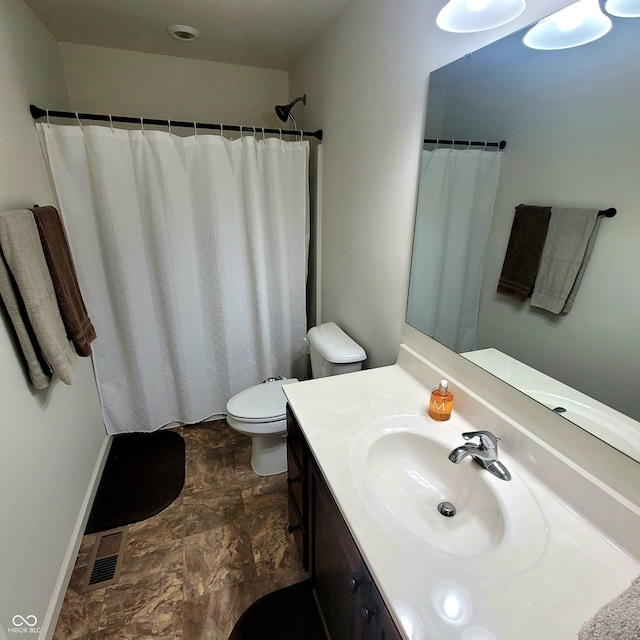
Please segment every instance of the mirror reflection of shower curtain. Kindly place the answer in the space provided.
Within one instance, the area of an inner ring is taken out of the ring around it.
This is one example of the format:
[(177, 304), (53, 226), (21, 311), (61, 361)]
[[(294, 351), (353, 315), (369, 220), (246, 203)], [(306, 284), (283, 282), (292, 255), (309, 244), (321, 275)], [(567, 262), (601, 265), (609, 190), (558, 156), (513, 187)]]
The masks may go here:
[(47, 154), (84, 297), (98, 335), (93, 347), (96, 376), (107, 432), (152, 431), (174, 421), (193, 423), (225, 412), (229, 397), (273, 375), (299, 375), (306, 370), (306, 267), (309, 229), (308, 142), (248, 137), (230, 140), (218, 135), (176, 136), (164, 131), (129, 131), (97, 126), (38, 125)]
[(462, 352), (474, 349), (483, 264), (497, 188), (502, 152), (478, 150), (460, 150), (447, 148), (423, 152), (420, 177), (407, 312), (407, 323), (457, 352)]

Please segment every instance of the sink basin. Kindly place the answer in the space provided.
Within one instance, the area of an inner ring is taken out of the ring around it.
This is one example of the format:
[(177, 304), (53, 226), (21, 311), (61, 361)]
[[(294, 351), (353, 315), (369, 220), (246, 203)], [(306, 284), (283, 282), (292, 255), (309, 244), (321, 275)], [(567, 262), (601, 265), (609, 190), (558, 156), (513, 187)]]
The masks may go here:
[[(363, 498), (363, 502), (377, 522), (398, 540), (403, 540), (422, 553), (435, 553), (458, 561), (456, 565), (467, 573), (482, 575), (489, 569), (494, 576), (519, 573), (533, 565), (544, 552), (547, 538), (547, 528), (536, 499), (509, 459), (500, 457), (513, 476), (509, 482), (497, 478), (474, 462), (469, 456), (456, 465), (448, 459), (449, 452), (463, 442), (459, 431), (449, 426), (436, 426), (423, 416), (398, 415), (384, 418), (363, 428), (359, 438), (354, 439), (351, 455), (354, 481)], [(437, 508), (443, 502), (453, 503), (455, 515), (448, 517)], [(475, 430), (471, 425), (464, 425), (468, 431)]]
[[(447, 459), (450, 449), (426, 437), (411, 432), (402, 431), (386, 434), (374, 441), (369, 450), (367, 458), (367, 471), (374, 491), (395, 520), (410, 527), (415, 536), (445, 552), (466, 556), (478, 555), (494, 549), (504, 537), (505, 525), (502, 508), (494, 492), (486, 480), (487, 472), (468, 459), (459, 464), (454, 464)], [(455, 516), (447, 517), (438, 512), (438, 505), (444, 501), (452, 503), (456, 510)]]

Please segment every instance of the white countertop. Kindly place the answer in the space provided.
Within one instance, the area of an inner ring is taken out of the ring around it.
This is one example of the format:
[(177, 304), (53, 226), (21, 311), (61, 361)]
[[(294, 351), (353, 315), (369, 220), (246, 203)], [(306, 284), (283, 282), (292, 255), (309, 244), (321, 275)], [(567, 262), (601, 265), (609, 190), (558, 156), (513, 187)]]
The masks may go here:
[[(286, 385), (283, 389), (356, 542), (398, 626), (407, 640), (434, 640), (456, 638), (467, 640), (554, 640), (575, 639), (580, 628), (600, 607), (621, 593), (640, 572), (640, 561), (624, 552), (594, 526), (561, 501), (553, 489), (541, 483), (508, 447), (510, 426), (505, 423), (500, 434), (504, 442), (500, 457), (518, 483), (525, 483), (540, 508), (546, 535), (527, 535), (527, 523), (518, 523), (524, 533), (506, 557), (501, 548), (484, 557), (462, 559), (444, 552), (393, 526), (374, 502), (362, 480), (363, 451), (370, 433), (388, 416), (406, 416), (410, 428), (424, 429), (435, 439), (452, 448), (462, 443), (461, 432), (489, 428), (481, 424), (472, 424), (459, 414), (471, 401), (461, 400), (450, 421), (438, 423), (425, 416), (430, 392), (398, 365), (364, 371)], [(501, 480), (494, 478), (495, 490), (499, 495)], [(519, 432), (512, 444), (523, 441)], [(567, 473), (566, 479), (574, 482), (574, 475)], [(562, 481), (562, 466), (556, 476)], [(525, 455), (532, 457), (530, 446)]]

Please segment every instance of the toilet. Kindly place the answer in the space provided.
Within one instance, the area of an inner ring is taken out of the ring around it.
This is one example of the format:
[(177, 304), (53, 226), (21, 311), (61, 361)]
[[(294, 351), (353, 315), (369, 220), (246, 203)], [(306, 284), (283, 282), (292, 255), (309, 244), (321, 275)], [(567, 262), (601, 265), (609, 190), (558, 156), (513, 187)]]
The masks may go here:
[[(283, 385), (299, 381), (295, 378), (283, 379), (270, 379), (261, 384), (258, 384), (235, 395), (227, 403), (227, 422), (234, 430), (252, 438), (252, 450), (251, 465), (254, 472), (260, 476), (267, 476), (283, 473), (287, 467), (286, 442), (286, 398), (282, 390)], [(312, 377), (316, 378), (342, 374), (360, 370), (366, 357), (364, 349), (353, 340), (332, 321), (311, 328), (307, 335), (310, 350)]]

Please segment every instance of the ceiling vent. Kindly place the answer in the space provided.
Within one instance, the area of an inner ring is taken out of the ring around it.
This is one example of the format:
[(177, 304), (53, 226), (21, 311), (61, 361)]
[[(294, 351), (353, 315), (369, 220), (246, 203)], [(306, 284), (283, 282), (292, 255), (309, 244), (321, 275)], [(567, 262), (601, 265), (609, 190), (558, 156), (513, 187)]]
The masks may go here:
[(172, 25), (167, 28), (168, 33), (178, 40), (185, 41), (190, 41), (195, 39), (200, 36), (200, 31), (192, 27), (185, 25)]

